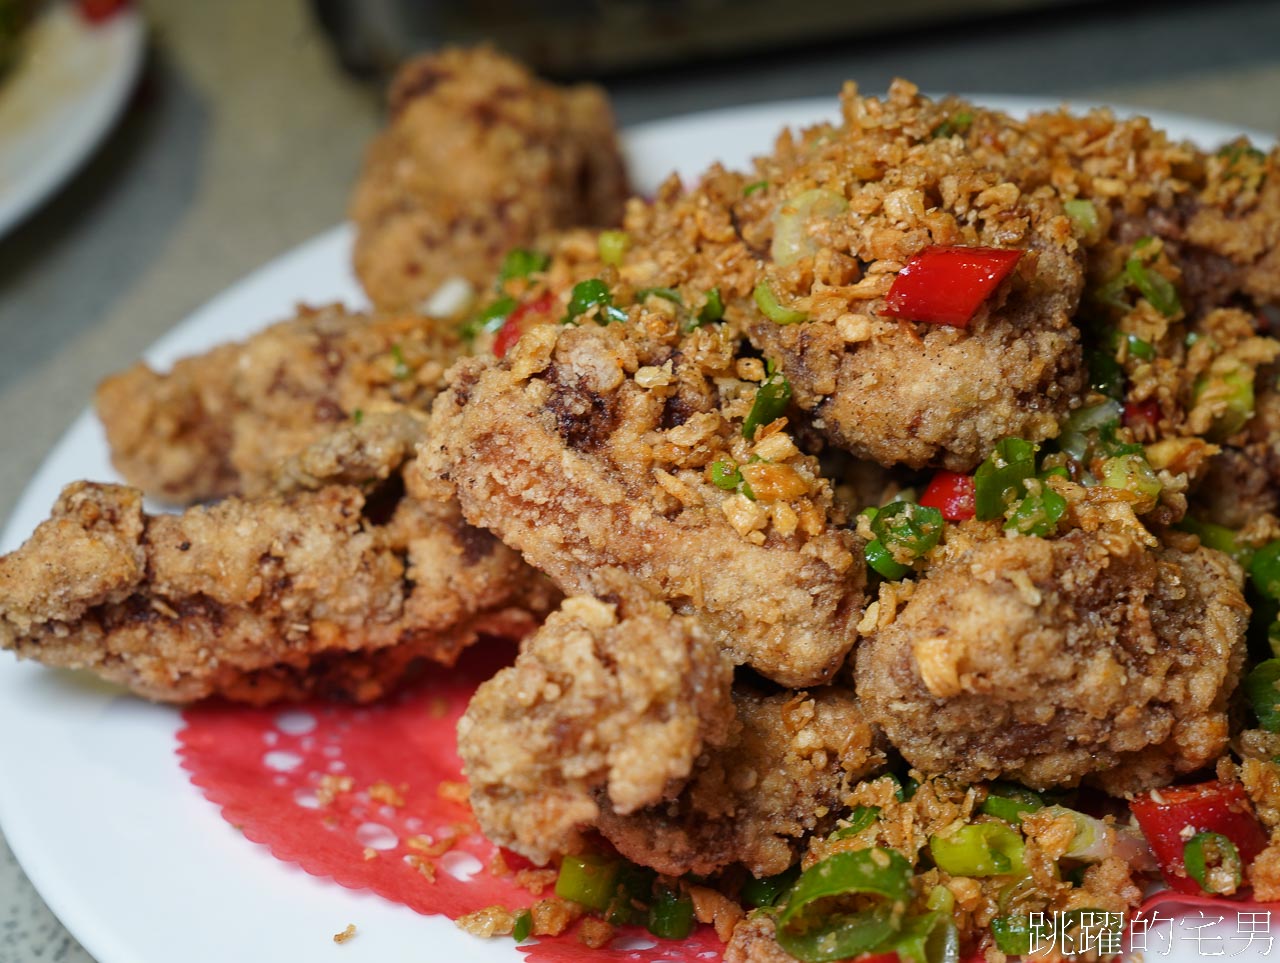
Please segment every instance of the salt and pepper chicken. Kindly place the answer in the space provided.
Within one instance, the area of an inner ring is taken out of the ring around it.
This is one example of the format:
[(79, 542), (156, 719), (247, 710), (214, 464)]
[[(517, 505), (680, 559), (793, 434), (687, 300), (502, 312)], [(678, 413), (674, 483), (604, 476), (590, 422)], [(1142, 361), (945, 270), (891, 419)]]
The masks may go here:
[[(183, 516), (150, 519), (135, 492), (98, 485), (66, 491), (56, 510), (22, 550), (0, 560), (0, 644), (55, 664), (86, 665), (158, 699), (197, 697), (213, 690), (252, 699), (351, 688), (374, 696), (424, 653), (447, 663), (476, 621), (507, 612), (526, 636), (514, 665), (480, 687), (460, 727), (460, 748), (479, 825), (496, 841), (559, 871), (557, 892), (610, 924), (645, 923), (655, 935), (686, 936), (695, 920), (715, 924), (729, 960), (818, 962), (892, 952), (918, 963), (995, 962), (1045, 946), (1044, 919), (1087, 926), (1084, 913), (1131, 913), (1155, 873), (1187, 893), (1280, 897), (1280, 347), (1265, 315), (1280, 301), (1280, 157), (1239, 141), (1210, 154), (1176, 142), (1140, 119), (1056, 111), (1021, 120), (957, 100), (930, 101), (904, 81), (883, 98), (841, 94), (842, 119), (788, 134), (748, 172), (715, 167), (691, 187), (669, 179), (652, 199), (628, 201), (621, 228), (567, 230), (606, 209), (619, 184), (607, 151), (602, 159), (568, 135), (562, 161), (589, 175), (597, 201), (545, 217), (530, 215), (496, 272), (499, 221), (477, 212), (443, 218), (421, 188), (427, 120), (469, 104), (470, 138), (512, 109), (541, 132), (523, 146), (493, 134), (480, 177), (533, 149), (534, 172), (556, 183), (563, 171), (545, 152), (595, 95), (547, 90), (511, 67), (475, 81), (466, 55), (420, 64), (400, 79), (392, 127), (371, 153), (356, 262), (372, 297), (385, 307), (414, 307), (444, 278), (433, 259), (468, 216), (478, 219), (469, 241), (457, 240), (457, 270), (490, 285), (455, 334), (417, 314), (343, 318), (333, 308), (158, 374), (140, 368), (104, 385), (100, 402), (119, 469), (171, 499), (194, 500), (236, 493)], [(279, 635), (283, 650), (245, 644), (247, 625)], [(230, 537), (246, 518), (267, 531), (260, 547)], [(235, 582), (208, 585), (209, 565), (239, 566)], [(334, 653), (322, 641), (357, 619), (362, 626)], [(173, 655), (198, 637), (215, 664)], [(332, 592), (329, 569), (359, 570), (359, 579)]]

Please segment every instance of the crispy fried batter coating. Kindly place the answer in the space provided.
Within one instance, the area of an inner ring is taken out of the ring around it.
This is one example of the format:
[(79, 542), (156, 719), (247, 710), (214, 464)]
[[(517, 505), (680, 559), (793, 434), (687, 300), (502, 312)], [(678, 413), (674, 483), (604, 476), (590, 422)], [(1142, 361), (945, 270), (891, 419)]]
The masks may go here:
[(805, 837), (831, 829), (849, 787), (884, 765), (883, 736), (869, 725), (851, 692), (826, 687), (810, 692), (785, 692), (767, 695), (741, 685), (733, 690), (739, 729), (726, 747), (705, 751), (685, 788), (674, 798), (627, 815), (602, 799), (598, 830), (628, 859), (669, 875), (708, 874), (740, 862), (757, 877), (779, 874), (796, 861)]
[(341, 485), (254, 500), (230, 499), (178, 515), (147, 516), (136, 489), (80, 482), (65, 489), (51, 514), (22, 548), (0, 559), (0, 647), (47, 664), (87, 670), (154, 700), (184, 702), (215, 694), (256, 704), (326, 693), (364, 701), (379, 697), (421, 658), (448, 665), (481, 634), (518, 635), (531, 630), (555, 594), (491, 535), (467, 526), (454, 506), (401, 499), (385, 527), (367, 518), (372, 504), (358, 488)]
[[(732, 342), (722, 329), (703, 329), (682, 337), (676, 317), (634, 308), (628, 323), (537, 326), (501, 361), (475, 359), (454, 367), (450, 391), (438, 400), (419, 464), (455, 491), (468, 520), (497, 534), (568, 593), (607, 597), (618, 580), (669, 604), (680, 614), (696, 614), (734, 659), (787, 686), (819, 684), (831, 678), (853, 643), (865, 576), (857, 537), (848, 530), (814, 459), (801, 455), (778, 420), (758, 431), (752, 444), (742, 438), (741, 426), (755, 396), (754, 385), (733, 375)], [(744, 484), (717, 486), (710, 478), (714, 465), (740, 471)]]
[(112, 452), (113, 464), (129, 483), (164, 501), (184, 504), (234, 493), (257, 495), (270, 489), (279, 463), (355, 419), (398, 405), (425, 409), (441, 385), (443, 373), (462, 348), (453, 332), (424, 316), (408, 314), (360, 314), (332, 305), (321, 308), (300, 308), (297, 317), (274, 325), (242, 343), (222, 346), (176, 363), (170, 372), (161, 375), (142, 363), (106, 379), (99, 388), (96, 403)]
[(648, 601), (628, 603), (623, 609), (586, 597), (571, 597), (525, 642), (515, 664), (480, 686), (459, 725), (459, 750), (471, 788), (471, 806), (487, 837), (540, 863), (581, 847), (580, 831), (597, 821), (596, 789), (612, 808), (625, 813), (659, 800), (687, 777), (700, 752), (725, 742), (734, 716), (730, 699), (731, 666), (696, 620), (673, 615), (667, 606)]
[(364, 170), (350, 203), (357, 234), (354, 256), (356, 272), (374, 304), (390, 309), (410, 309), (418, 306), (450, 278), (463, 277), (478, 286), (489, 283), (505, 252), (557, 229), (579, 226), (609, 226), (620, 218), (627, 185), (610, 107), (602, 91), (593, 86), (557, 87), (537, 80), (525, 68), (488, 48), (447, 50), (414, 60), (402, 68), (390, 91), (390, 122), (368, 149)]
[(1226, 708), (1242, 667), (1248, 610), (1241, 593), (1239, 566), (1222, 554), (1173, 537), (1161, 547), (1133, 522), (1076, 529), (1059, 538), (982, 536), (978, 522), (964, 534), (952, 533), (944, 559), (933, 567), (896, 614), (881, 611), (879, 628), (858, 648), (856, 687), (868, 715), (913, 767), (965, 781), (1006, 776), (1038, 788), (1074, 785), (1086, 777), (1112, 792), (1139, 791), (1208, 764), (1225, 749), (1228, 732)]
[[(1056, 435), (1058, 421), (1079, 402), (1084, 380), (1078, 334), (1071, 322), (1084, 283), (1079, 246), (1057, 197), (1050, 190), (1028, 191), (969, 157), (961, 139), (938, 135), (950, 108), (919, 96), (913, 85), (898, 81), (884, 100), (859, 97), (851, 85), (842, 95), (843, 125), (809, 130), (798, 143), (785, 138), (773, 155), (757, 160), (758, 173), (769, 185), (740, 202), (737, 220), (744, 239), (757, 250), (770, 250), (761, 276), (778, 300), (807, 314), (807, 321), (781, 325), (748, 306), (746, 329), (753, 343), (768, 356), (778, 359), (795, 387), (798, 402), (833, 443), (883, 464), (940, 465), (962, 472), (975, 467), (1001, 438), (1012, 435), (1036, 441)], [(1026, 251), (1014, 276), (983, 305), (967, 327), (917, 323), (886, 317), (882, 300), (900, 269), (909, 259), (932, 244), (996, 247)]]

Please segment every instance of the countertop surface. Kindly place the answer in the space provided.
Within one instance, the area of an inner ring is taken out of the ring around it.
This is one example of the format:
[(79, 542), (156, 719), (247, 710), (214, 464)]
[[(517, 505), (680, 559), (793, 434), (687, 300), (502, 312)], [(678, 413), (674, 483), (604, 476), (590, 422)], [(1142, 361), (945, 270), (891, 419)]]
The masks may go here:
[[(156, 0), (142, 5), (152, 30), (150, 55), (141, 82), (120, 124), (78, 176), (0, 242), (0, 515), (5, 516), (51, 445), (85, 406), (99, 378), (132, 362), (149, 344), (200, 304), (256, 267), (341, 220), (364, 146), (381, 121), (380, 92), (340, 71), (302, 0)], [(1016, 19), (952, 26), (618, 79), (609, 83), (620, 124), (629, 124), (688, 111), (800, 96), (832, 95), (848, 77), (868, 91), (883, 90), (892, 76), (907, 76), (925, 89), (1039, 95), (1170, 110), (1277, 133), (1280, 125), (1280, 3), (1225, 2), (1214, 4), (1092, 4)], [(0, 963), (91, 960), (42, 903), (0, 837)]]

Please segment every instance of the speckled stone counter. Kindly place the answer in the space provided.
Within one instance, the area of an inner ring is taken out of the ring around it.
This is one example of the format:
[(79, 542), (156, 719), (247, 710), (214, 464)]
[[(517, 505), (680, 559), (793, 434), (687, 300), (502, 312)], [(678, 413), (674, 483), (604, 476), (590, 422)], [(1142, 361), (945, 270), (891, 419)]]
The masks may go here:
[[(78, 178), (0, 244), (0, 515), (5, 516), (44, 454), (81, 408), (101, 375), (124, 366), (184, 315), (252, 269), (340, 220), (365, 142), (381, 118), (378, 94), (337, 71), (301, 0), (154, 0), (143, 5), (153, 27), (153, 52), (141, 87), (119, 127)], [(997, 27), (950, 27), (898, 38), (627, 78), (611, 85), (620, 121), (632, 123), (687, 111), (796, 96), (831, 95), (848, 76), (868, 90), (882, 89), (893, 75), (908, 76), (926, 89), (1043, 95), (1178, 111), (1245, 126), (1280, 132), (1280, 3), (1239, 2), (1214, 4), (1092, 4)], [(0, 963), (92, 960), (47, 910), (0, 839)]]

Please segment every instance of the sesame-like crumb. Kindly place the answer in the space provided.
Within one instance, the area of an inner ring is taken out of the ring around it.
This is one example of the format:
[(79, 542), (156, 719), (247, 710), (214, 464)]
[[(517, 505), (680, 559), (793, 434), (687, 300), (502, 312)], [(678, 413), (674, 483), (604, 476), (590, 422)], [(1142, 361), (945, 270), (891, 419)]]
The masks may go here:
[(585, 945), (592, 949), (600, 949), (610, 942), (614, 935), (616, 929), (606, 921), (589, 916), (584, 918), (579, 929), (579, 940)]
[(578, 904), (553, 897), (548, 899), (540, 900), (531, 906), (529, 910), (532, 918), (532, 934), (538, 936), (558, 936), (567, 930), (575, 920), (583, 915), (584, 909)]
[(437, 793), (440, 798), (449, 801), (455, 802), (461, 805), (468, 805), (469, 795), (469, 786), (464, 782), (444, 780), (438, 785)]
[(350, 776), (330, 774), (325, 774), (321, 778), (316, 791), (317, 798), (321, 806), (328, 806), (340, 795), (351, 791), (354, 785), (354, 781)]
[(429, 881), (434, 882), (436, 878), (436, 869), (434, 864), (428, 859), (416, 854), (409, 854), (406, 858), (406, 862)]
[(516, 872), (515, 877), (515, 882), (536, 896), (540, 896), (542, 892), (554, 885), (559, 873), (554, 869), (523, 869)]
[(366, 861), (371, 861), (377, 858), (379, 854), (377, 850), (371, 847), (365, 847), (363, 851), (363, 859)]
[(515, 915), (507, 908), (500, 905), (493, 905), (458, 918), (455, 922), (458, 927), (475, 936), (486, 938), (511, 935), (514, 929)]
[(403, 806), (405, 802), (402, 790), (407, 787), (403, 787), (399, 790), (383, 780), (379, 780), (367, 790), (371, 800), (398, 808)]
[(356, 934), (356, 926), (353, 924), (348, 924), (342, 931), (333, 935), (332, 939), (337, 944), (343, 944), (353, 939)]

